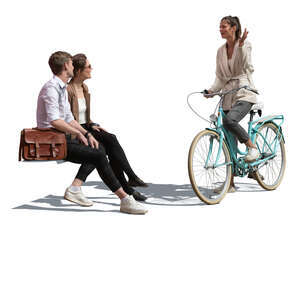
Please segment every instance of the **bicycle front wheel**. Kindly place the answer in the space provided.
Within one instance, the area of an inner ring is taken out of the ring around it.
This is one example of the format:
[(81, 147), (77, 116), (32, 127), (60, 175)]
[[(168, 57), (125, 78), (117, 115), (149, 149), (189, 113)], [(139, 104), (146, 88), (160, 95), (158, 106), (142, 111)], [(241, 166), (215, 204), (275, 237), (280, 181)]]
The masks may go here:
[(258, 170), (256, 172), (256, 179), (260, 186), (267, 190), (273, 190), (277, 188), (280, 184), (283, 178), (284, 173), (286, 166), (286, 158), (284, 141), (281, 132), (279, 132), (277, 126), (272, 123), (266, 123), (259, 128), (255, 141), (256, 145), (260, 152), (263, 157), (267, 157), (271, 155), (275, 157), (270, 159), (258, 166)]
[(230, 156), (227, 145), (223, 142), (220, 146), (220, 137), (216, 132), (209, 130), (203, 130), (194, 139), (189, 150), (188, 165), (189, 177), (194, 191), (199, 198), (204, 202), (208, 204), (217, 204), (223, 199), (227, 192), (230, 184), (232, 173), (232, 169)]

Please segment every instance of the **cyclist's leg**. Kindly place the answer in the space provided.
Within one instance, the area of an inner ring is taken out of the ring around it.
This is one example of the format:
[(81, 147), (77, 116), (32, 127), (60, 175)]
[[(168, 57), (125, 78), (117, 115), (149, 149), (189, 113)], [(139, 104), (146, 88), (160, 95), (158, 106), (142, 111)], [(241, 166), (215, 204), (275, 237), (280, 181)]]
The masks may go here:
[[(237, 155), (237, 149), (238, 143), (237, 139), (235, 135), (232, 135), (236, 148), (234, 149), (232, 150), (234, 150), (234, 154)], [(228, 127), (226, 125), (226, 121), (224, 117), (223, 119), (223, 123), (224, 127), (228, 130)], [(224, 112), (226, 116), (228, 114), (229, 110), (225, 110)]]
[(249, 102), (238, 100), (232, 108), (223, 119), (223, 123), (224, 127), (235, 135), (239, 141), (247, 146), (248, 150), (248, 154), (244, 158), (246, 162), (250, 162), (254, 161), (258, 158), (260, 154), (256, 147), (252, 142), (249, 137), (248, 133), (246, 131), (239, 123), (246, 115), (250, 110), (253, 104)]
[(238, 123), (247, 115), (247, 114), (250, 110), (253, 104), (249, 102), (245, 101), (237, 101), (234, 105), (231, 110), (228, 111), (226, 115), (223, 119), (223, 126), (235, 136), (241, 143), (245, 143), (249, 140), (249, 136), (245, 129)]

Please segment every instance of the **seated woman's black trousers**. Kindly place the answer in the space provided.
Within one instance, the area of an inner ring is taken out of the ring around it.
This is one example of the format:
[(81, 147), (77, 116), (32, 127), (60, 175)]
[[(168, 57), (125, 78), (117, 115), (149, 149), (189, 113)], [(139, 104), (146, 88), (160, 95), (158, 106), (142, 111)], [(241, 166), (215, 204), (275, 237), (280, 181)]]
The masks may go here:
[[(123, 172), (125, 172), (129, 178), (135, 178), (136, 176), (131, 167), (122, 148), (117, 139), (115, 135), (104, 131), (99, 132), (90, 128), (85, 124), (81, 124), (81, 126), (92, 133), (92, 134), (99, 143), (99, 148), (98, 150), (101, 154), (101, 163), (102, 167), (98, 168), (96, 164), (92, 162), (88, 161), (82, 164), (76, 176), (76, 178), (81, 180), (85, 182), (90, 173), (96, 168), (99, 174), (103, 181), (113, 192), (119, 188), (122, 187), (126, 193), (131, 194), (134, 190), (129, 186)], [(109, 158), (107, 160), (106, 154)], [(88, 148), (95, 150), (89, 147)]]
[(81, 166), (87, 165), (91, 165), (97, 169), (99, 175), (103, 181), (109, 188), (113, 192), (117, 191), (121, 187), (120, 183), (116, 177), (107, 159), (105, 151), (103, 147), (100, 144), (98, 149), (95, 149), (80, 143), (78, 140), (71, 140), (71, 138), (67, 136), (67, 155), (66, 160), (75, 163), (84, 164)]

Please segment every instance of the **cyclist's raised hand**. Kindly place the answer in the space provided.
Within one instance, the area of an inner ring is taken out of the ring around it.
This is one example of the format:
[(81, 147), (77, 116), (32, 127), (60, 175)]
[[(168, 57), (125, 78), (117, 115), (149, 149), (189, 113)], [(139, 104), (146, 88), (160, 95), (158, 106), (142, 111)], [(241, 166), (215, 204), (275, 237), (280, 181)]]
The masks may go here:
[(239, 40), (239, 47), (242, 47), (244, 45), (244, 41), (245, 41), (249, 32), (248, 33), (247, 28), (245, 28), (245, 29), (242, 36)]

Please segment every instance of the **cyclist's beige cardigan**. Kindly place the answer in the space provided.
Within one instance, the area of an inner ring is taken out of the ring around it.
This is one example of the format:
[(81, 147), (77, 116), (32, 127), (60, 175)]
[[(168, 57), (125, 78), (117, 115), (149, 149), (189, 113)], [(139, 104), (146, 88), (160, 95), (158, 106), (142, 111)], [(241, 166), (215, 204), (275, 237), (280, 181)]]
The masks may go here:
[[(210, 89), (211, 91), (216, 92), (221, 90), (225, 91), (245, 85), (255, 88), (252, 79), (252, 74), (254, 70), (251, 61), (251, 44), (247, 41), (245, 41), (243, 46), (239, 48), (238, 41), (235, 45), (232, 57), (229, 61), (227, 55), (226, 43), (219, 48), (217, 53), (216, 66), (216, 78), (214, 83)], [(247, 90), (243, 89), (234, 94), (226, 95), (223, 104), (223, 110), (230, 110), (237, 100), (248, 101), (246, 102), (257, 103), (255, 94)]]

